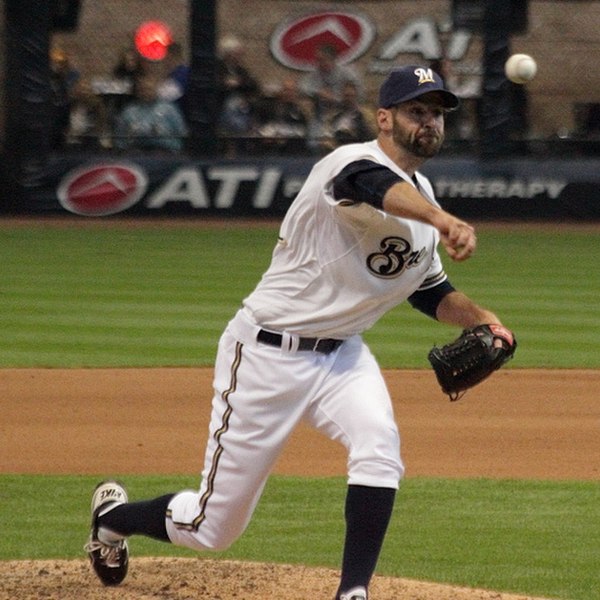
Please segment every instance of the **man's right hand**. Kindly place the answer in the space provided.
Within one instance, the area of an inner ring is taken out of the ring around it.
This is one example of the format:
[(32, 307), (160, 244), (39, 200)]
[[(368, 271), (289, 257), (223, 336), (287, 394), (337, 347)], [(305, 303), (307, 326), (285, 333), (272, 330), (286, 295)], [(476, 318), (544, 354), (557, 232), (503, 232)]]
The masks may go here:
[(477, 244), (477, 240), (474, 227), (444, 211), (441, 211), (436, 217), (433, 224), (439, 232), (441, 242), (451, 259), (458, 262), (468, 259), (474, 253)]

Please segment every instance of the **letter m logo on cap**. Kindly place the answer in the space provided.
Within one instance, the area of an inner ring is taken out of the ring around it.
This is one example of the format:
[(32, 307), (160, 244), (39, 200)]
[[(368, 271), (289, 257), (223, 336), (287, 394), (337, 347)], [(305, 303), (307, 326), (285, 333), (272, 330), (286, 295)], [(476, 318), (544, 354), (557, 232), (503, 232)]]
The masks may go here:
[(435, 82), (432, 69), (426, 69), (422, 67), (415, 69), (414, 74), (419, 78), (418, 85), (426, 83), (433, 83)]

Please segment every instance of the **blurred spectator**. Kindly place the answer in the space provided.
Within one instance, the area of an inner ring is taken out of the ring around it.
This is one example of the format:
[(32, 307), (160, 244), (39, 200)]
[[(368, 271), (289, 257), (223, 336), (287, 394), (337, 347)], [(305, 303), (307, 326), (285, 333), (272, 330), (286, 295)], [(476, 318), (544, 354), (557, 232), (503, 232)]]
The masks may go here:
[(71, 56), (64, 50), (59, 48), (52, 48), (50, 56), (50, 63), (53, 76), (59, 76), (65, 83), (67, 89), (70, 90), (80, 78), (81, 74), (77, 68), (73, 63)]
[(318, 119), (322, 119), (326, 113), (341, 102), (343, 86), (347, 83), (353, 83), (358, 91), (358, 96), (362, 101), (363, 87), (360, 78), (352, 68), (338, 63), (338, 52), (334, 45), (322, 45), (316, 51), (316, 69), (306, 74), (300, 81), (300, 91), (311, 100), (314, 116)]
[(375, 122), (375, 111), (360, 102), (358, 96), (358, 89), (354, 83), (348, 82), (343, 87), (339, 104), (334, 105), (320, 118), (315, 118), (311, 123), (309, 138), (309, 146), (311, 150), (321, 153), (329, 151), (341, 145), (351, 143), (371, 140), (376, 137)]
[(260, 87), (258, 82), (245, 65), (245, 50), (241, 42), (236, 37), (228, 36), (221, 40), (219, 44), (217, 66), (218, 106), (220, 117), (220, 125), (223, 132), (228, 134), (239, 135), (247, 134), (252, 128), (254, 124), (254, 110), (255, 104), (260, 94)]
[(272, 151), (285, 154), (303, 153), (306, 149), (306, 140), (309, 117), (300, 99), (296, 79), (288, 78), (283, 81), (281, 85), (272, 90), (265, 89), (265, 93), (257, 106), (256, 114), (257, 128), (257, 134), (264, 139), (263, 147)]
[(330, 127), (336, 146), (348, 143), (362, 142), (376, 138), (375, 121), (375, 112), (371, 109), (359, 102), (358, 90), (355, 84), (348, 82), (343, 86), (341, 104), (339, 110), (333, 112), (329, 121)]
[(166, 73), (164, 80), (160, 84), (158, 92), (160, 98), (167, 101), (176, 102), (183, 115), (187, 117), (186, 96), (190, 71), (190, 67), (185, 63), (183, 48), (179, 42), (174, 42), (168, 46), (168, 52), (164, 60), (164, 66)]
[(133, 98), (133, 90), (135, 79), (148, 74), (148, 64), (139, 54), (133, 46), (128, 46), (121, 49), (118, 55), (117, 60), (109, 74), (102, 76), (96, 76), (91, 81), (92, 91), (103, 101), (106, 114), (107, 129), (113, 130), (116, 117)]
[(52, 119), (53, 127), (51, 135), (51, 146), (54, 148), (59, 148), (64, 146), (66, 133), (69, 127), (69, 121), (71, 106), (71, 96), (73, 88), (79, 79), (80, 74), (73, 64), (70, 57), (67, 52), (59, 48), (53, 48), (50, 53), (50, 80), (52, 99)]
[(187, 134), (187, 128), (183, 116), (175, 103), (158, 99), (158, 80), (152, 76), (144, 75), (136, 80), (134, 87), (134, 99), (126, 105), (116, 119), (114, 135), (114, 146), (119, 149), (128, 149), (161, 150), (176, 152), (183, 149), (184, 138)]
[(71, 102), (68, 128), (66, 138), (67, 145), (71, 147), (88, 148), (96, 149), (101, 147), (106, 148), (110, 146), (110, 140), (106, 106), (102, 99), (93, 92), (90, 82), (84, 78), (80, 78), (73, 88), (71, 95)]
[(144, 61), (134, 47), (124, 47), (118, 55), (117, 61), (112, 70), (112, 77), (122, 82), (127, 83), (132, 87), (137, 78), (147, 73)]

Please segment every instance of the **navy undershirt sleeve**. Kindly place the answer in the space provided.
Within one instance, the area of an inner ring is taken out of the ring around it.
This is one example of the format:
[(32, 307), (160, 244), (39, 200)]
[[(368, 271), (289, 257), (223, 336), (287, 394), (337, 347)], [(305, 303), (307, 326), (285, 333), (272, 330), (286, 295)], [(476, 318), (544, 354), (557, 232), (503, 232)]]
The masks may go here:
[(401, 177), (388, 168), (370, 160), (363, 159), (349, 163), (333, 180), (333, 195), (336, 200), (346, 199), (356, 202), (365, 202), (379, 209), (382, 209), (383, 198), (390, 187), (396, 183), (404, 181)]
[(455, 289), (449, 281), (445, 281), (431, 288), (416, 291), (407, 299), (411, 306), (432, 318), (437, 320), (436, 314), (438, 305), (444, 297)]

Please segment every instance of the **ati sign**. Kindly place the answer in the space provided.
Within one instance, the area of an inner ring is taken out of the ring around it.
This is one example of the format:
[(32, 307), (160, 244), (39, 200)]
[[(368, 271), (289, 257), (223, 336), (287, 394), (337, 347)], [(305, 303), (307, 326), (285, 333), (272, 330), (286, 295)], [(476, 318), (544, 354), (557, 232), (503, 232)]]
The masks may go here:
[(306, 15), (302, 17), (287, 21), (279, 25), (271, 36), (270, 47), (273, 56), (282, 64), (293, 69), (308, 71), (314, 68), (316, 51), (320, 46), (329, 45), (335, 47), (338, 53), (338, 60), (340, 64), (348, 63), (363, 55), (370, 46), (375, 36), (375, 28), (371, 21), (365, 17), (355, 13), (335, 11), (328, 11)]
[(174, 167), (165, 175), (164, 169), (149, 176), (141, 166), (121, 163), (91, 165), (75, 169), (64, 176), (58, 185), (57, 194), (61, 206), (70, 212), (85, 216), (105, 216), (120, 213), (132, 208), (135, 212), (181, 210), (187, 211), (210, 210), (259, 213), (271, 210), (276, 202), (284, 210), (296, 195), (305, 179), (308, 169), (290, 171), (283, 167), (264, 167), (249, 165), (210, 165), (203, 168), (195, 165)]
[(285, 174), (283, 169), (274, 167), (240, 166), (211, 166), (203, 170), (193, 166), (179, 168), (161, 185), (149, 194), (145, 203), (147, 208), (153, 210), (162, 209), (168, 204), (172, 205), (178, 203), (188, 204), (197, 209), (208, 209), (212, 208), (221, 210), (238, 209), (264, 210), (271, 207), (277, 196), (281, 195), (291, 201), (299, 190), (304, 180), (303, 176)]
[[(292, 20), (286, 21), (277, 26), (271, 37), (270, 44), (271, 52), (277, 61), (292, 69), (307, 71), (314, 68), (316, 48), (325, 44), (334, 46), (338, 51), (338, 59), (341, 64), (352, 62), (367, 52), (375, 39), (376, 25), (366, 17), (353, 12), (327, 12), (312, 13)], [(467, 30), (447, 31), (447, 25), (439, 26), (436, 20), (430, 17), (420, 17), (407, 22), (381, 43), (375, 56), (367, 68), (369, 72), (386, 72), (395, 65), (398, 58), (405, 54), (418, 55), (427, 61), (438, 59), (444, 55), (452, 61), (464, 59), (472, 37)], [(448, 40), (442, 47), (441, 37), (442, 29)]]
[[(76, 169), (64, 175), (57, 192), (61, 204), (67, 211), (86, 216), (102, 216), (120, 213), (129, 209), (133, 213), (218, 213), (234, 215), (280, 215), (285, 212), (301, 188), (312, 166), (311, 160), (302, 163), (256, 164), (244, 163), (230, 164), (210, 163), (206, 164), (164, 165), (157, 169), (149, 163), (147, 175), (143, 166), (123, 163), (93, 165)], [(447, 200), (484, 200), (478, 206), (484, 213), (486, 206), (496, 204), (502, 208), (508, 199), (519, 202), (525, 207), (537, 206), (541, 209), (560, 200), (569, 181), (548, 173), (529, 178), (517, 174), (504, 176), (470, 177), (464, 175), (460, 166), (431, 177), (438, 198), (442, 203)], [(535, 198), (535, 204), (529, 204)]]
[(67, 210), (73, 213), (85, 216), (105, 216), (121, 212), (134, 205), (142, 198), (146, 191), (148, 182), (144, 171), (135, 165), (128, 163), (104, 163), (81, 167), (67, 173), (58, 186), (57, 193), (60, 204)]

